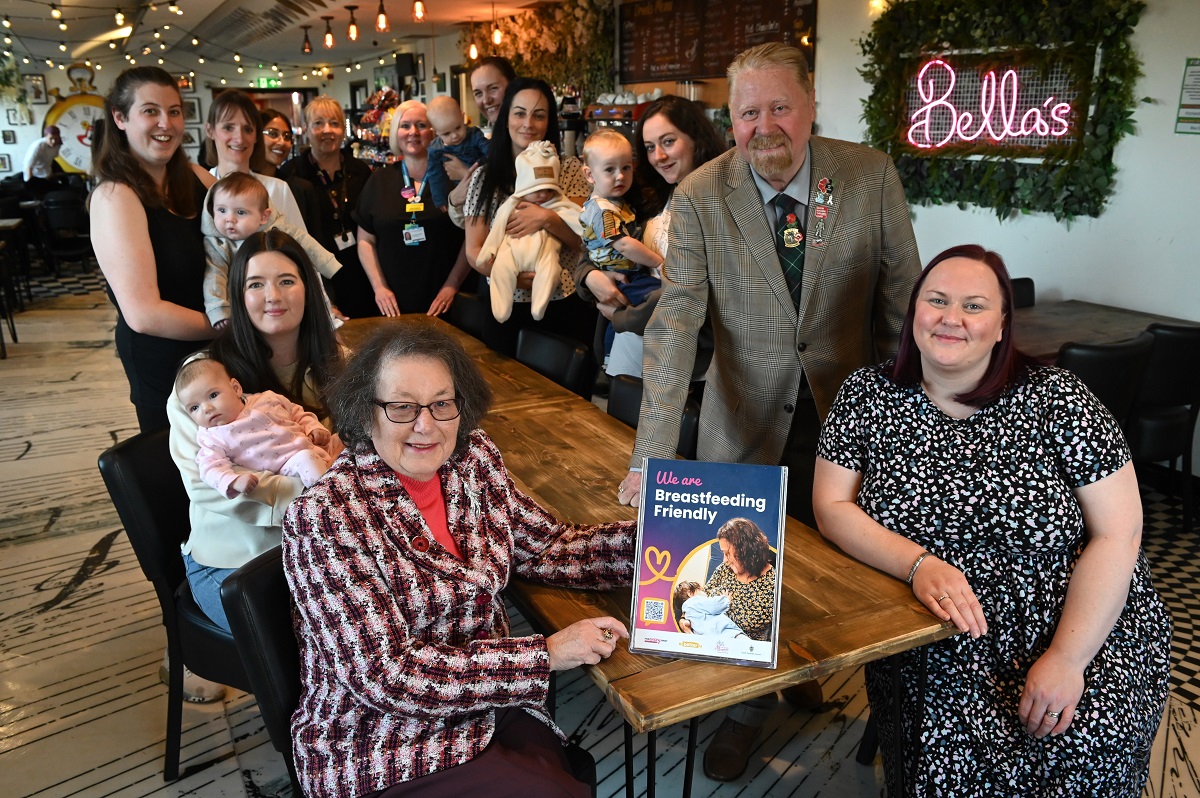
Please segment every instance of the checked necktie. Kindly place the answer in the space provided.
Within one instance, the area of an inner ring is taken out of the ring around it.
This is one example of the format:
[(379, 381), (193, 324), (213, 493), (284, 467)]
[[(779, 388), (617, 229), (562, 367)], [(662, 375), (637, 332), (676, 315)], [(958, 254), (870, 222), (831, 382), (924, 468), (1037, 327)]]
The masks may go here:
[(805, 250), (803, 226), (796, 213), (796, 201), (785, 193), (779, 193), (773, 200), (777, 213), (776, 236), (776, 248), (794, 304), (798, 307), (800, 298)]

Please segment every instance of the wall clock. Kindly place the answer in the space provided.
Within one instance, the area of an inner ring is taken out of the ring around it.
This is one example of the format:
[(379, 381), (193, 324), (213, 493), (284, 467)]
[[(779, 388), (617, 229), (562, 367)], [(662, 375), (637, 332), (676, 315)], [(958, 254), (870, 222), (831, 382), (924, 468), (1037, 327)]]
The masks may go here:
[(57, 125), (60, 129), (63, 142), (57, 160), (66, 172), (86, 172), (90, 171), (91, 155), (92, 129), (95, 122), (103, 113), (104, 97), (94, 92), (93, 70), (90, 66), (76, 63), (67, 68), (66, 72), (72, 86), (68, 95), (64, 97), (58, 88), (49, 90), (56, 102), (47, 112), (42, 127)]

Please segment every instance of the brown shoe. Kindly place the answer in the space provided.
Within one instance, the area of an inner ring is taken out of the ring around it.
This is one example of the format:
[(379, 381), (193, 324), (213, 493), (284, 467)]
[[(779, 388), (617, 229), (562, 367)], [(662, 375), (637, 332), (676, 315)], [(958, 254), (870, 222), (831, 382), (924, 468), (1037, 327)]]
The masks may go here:
[(706, 776), (715, 781), (728, 782), (736, 780), (743, 774), (747, 767), (749, 756), (753, 749), (761, 728), (743, 724), (726, 717), (706, 749), (703, 762), (703, 769)]
[(813, 680), (799, 684), (787, 687), (781, 690), (784, 699), (795, 708), (800, 709), (814, 711), (820, 710), (824, 703), (821, 685), (818, 681)]

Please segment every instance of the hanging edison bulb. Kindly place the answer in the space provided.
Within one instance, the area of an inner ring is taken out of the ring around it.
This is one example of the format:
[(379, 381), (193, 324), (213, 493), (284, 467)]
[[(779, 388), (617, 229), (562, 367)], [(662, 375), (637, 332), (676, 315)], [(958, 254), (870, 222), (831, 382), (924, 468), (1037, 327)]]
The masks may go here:
[(425, 4), (420, 0), (414, 0), (412, 8), (412, 18), (414, 22), (420, 23), (425, 20), (426, 14)]
[(309, 38), (308, 31), (311, 26), (308, 25), (301, 26), (304, 31), (304, 35), (302, 47), (302, 54), (311, 54), (312, 50), (312, 46)]
[(491, 36), (491, 39), (494, 45), (501, 45), (503, 37), (498, 25), (498, 21), (495, 10), (495, 5), (493, 1), (492, 5), (493, 29)]
[(350, 18), (347, 30), (347, 37), (350, 42), (357, 42), (359, 35), (359, 31), (355, 17), (353, 12), (357, 9), (357, 5), (349, 5), (345, 7), (350, 13)]
[(383, 0), (379, 0), (375, 30), (381, 33), (390, 32), (390, 25), (384, 6)]
[(334, 47), (334, 40), (331, 28), (330, 23), (333, 18), (332, 16), (322, 16), (321, 19), (325, 21), (326, 27), (323, 38), (323, 44), (325, 48), (330, 49)]

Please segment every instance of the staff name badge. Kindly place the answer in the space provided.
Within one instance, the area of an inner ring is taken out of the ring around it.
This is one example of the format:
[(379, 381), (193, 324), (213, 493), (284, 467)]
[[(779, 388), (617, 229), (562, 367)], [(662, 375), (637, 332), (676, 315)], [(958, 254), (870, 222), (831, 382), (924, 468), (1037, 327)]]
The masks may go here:
[(345, 250), (355, 245), (356, 243), (355, 233), (351, 231), (345, 231), (340, 235), (336, 236), (335, 240), (339, 251)]
[(411, 213), (418, 213), (424, 210), (424, 202), (410, 202), (405, 205), (406, 212)]
[(422, 226), (412, 223), (408, 223), (405, 227), (402, 234), (405, 245), (410, 246), (416, 246), (420, 243), (426, 240), (426, 234)]

